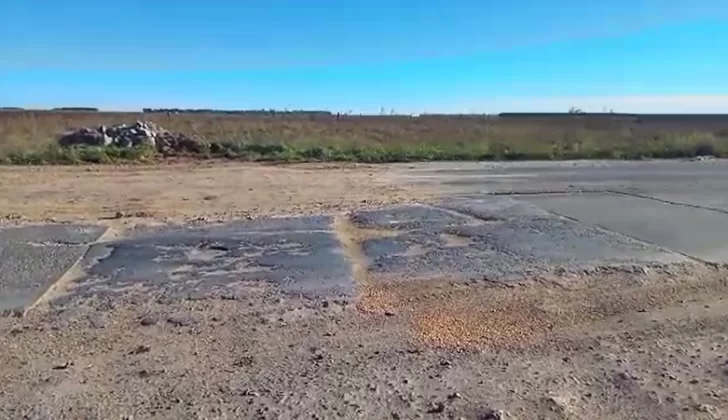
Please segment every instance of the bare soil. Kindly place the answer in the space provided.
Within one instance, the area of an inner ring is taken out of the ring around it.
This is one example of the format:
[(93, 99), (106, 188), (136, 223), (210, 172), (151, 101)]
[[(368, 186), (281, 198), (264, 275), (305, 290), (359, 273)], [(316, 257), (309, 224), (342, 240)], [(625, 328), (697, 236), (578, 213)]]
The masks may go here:
[(134, 222), (179, 221), (194, 219), (223, 220), (233, 218), (256, 217), (263, 215), (326, 213), (345, 211), (360, 207), (407, 202), (426, 199), (433, 194), (421, 188), (405, 187), (392, 184), (393, 171), (384, 166), (353, 164), (304, 164), (292, 166), (209, 162), (184, 162), (151, 166), (145, 165), (116, 166), (106, 165), (94, 166), (0, 167), (0, 217), (6, 220), (45, 221), (51, 220), (64, 221), (123, 219), (132, 218)]
[[(689, 263), (634, 272), (607, 270), (578, 275), (527, 278), (508, 286), (484, 281), (465, 283), (445, 279), (375, 278), (363, 271), (361, 241), (386, 233), (355, 228), (338, 220), (337, 230), (354, 265), (358, 292), (353, 298), (325, 300), (286, 296), (264, 285), (250, 284), (248, 293), (237, 300), (205, 300), (168, 303), (155, 301), (131, 291), (122, 301), (91, 301), (61, 312), (41, 303), (23, 318), (0, 318), (0, 418), (135, 419), (337, 419), (719, 419), (728, 417), (728, 283), (725, 268)], [(0, 209), (31, 219), (95, 220), (144, 210), (150, 215), (128, 218), (130, 223), (299, 212), (341, 212), (363, 206), (431, 199), (435, 193), (396, 182), (396, 172), (386, 167), (215, 165), (180, 164), (156, 167), (44, 168), (0, 168)]]

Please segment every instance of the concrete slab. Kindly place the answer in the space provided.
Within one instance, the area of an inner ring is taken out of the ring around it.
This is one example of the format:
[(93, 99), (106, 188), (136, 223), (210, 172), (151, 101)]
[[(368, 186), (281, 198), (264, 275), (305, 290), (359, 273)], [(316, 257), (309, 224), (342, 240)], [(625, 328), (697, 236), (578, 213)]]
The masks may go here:
[(681, 189), (665, 189), (644, 191), (639, 189), (629, 190), (625, 192), (652, 198), (670, 203), (675, 203), (706, 208), (728, 213), (728, 185), (724, 186), (723, 189), (714, 188), (709, 191), (712, 192), (708, 194), (703, 190), (700, 189), (704, 186), (686, 185)]
[(428, 219), (421, 219), (421, 211), (411, 211), (413, 207), (401, 207), (370, 212), (363, 218), (355, 214), (352, 220), (360, 227), (388, 228), (393, 224), (386, 221), (396, 220), (395, 230), (402, 233), (368, 240), (363, 243), (363, 250), (370, 263), (368, 269), (374, 274), (419, 278), (438, 276), (451, 276), (467, 279), (485, 278), (506, 281), (533, 274), (547, 274), (556, 270), (579, 271), (600, 266), (628, 265), (654, 263), (663, 264), (686, 261), (683, 256), (610, 232), (552, 215), (534, 206), (504, 197), (492, 197), (478, 200), (454, 200), (442, 204), (445, 208), (427, 208)]
[(19, 312), (31, 305), (54, 283), (82, 257), (90, 244), (96, 240), (105, 232), (106, 228), (100, 226), (82, 225), (67, 225), (55, 224), (51, 225), (16, 227), (0, 229), (0, 313)]
[(477, 162), (424, 163), (415, 165), (414, 169), (402, 169), (401, 174), (406, 180), (441, 188), (446, 194), (518, 193), (560, 192), (575, 191), (595, 191), (599, 192), (618, 191), (638, 193), (643, 195), (664, 197), (680, 202), (712, 206), (728, 211), (728, 160), (717, 159), (706, 161), (692, 161), (684, 160), (630, 161), (513, 162), (509, 163)]
[(93, 246), (84, 261), (88, 275), (76, 282), (71, 297), (117, 296), (131, 289), (146, 291), (153, 296), (162, 296), (169, 299), (190, 298), (235, 294), (239, 285), (260, 282), (272, 284), (287, 292), (311, 295), (346, 295), (352, 293), (354, 285), (349, 261), (344, 257), (341, 246), (332, 229), (332, 217), (314, 217), (270, 219), (252, 222), (245, 221), (207, 227), (171, 227), (139, 230), (127, 238)]
[(506, 196), (500, 196), (498, 197), (474, 198), (457, 197), (442, 202), (439, 207), (453, 211), (479, 219), (483, 221), (494, 221), (517, 220), (523, 218), (527, 219), (548, 218), (554, 218), (550, 213), (534, 205)]
[(717, 263), (728, 263), (728, 214), (704, 209), (663, 203), (654, 200), (624, 195), (606, 194), (588, 194), (566, 195), (553, 195), (522, 196), (518, 198), (550, 211), (577, 219), (583, 222), (596, 225), (704, 260)]

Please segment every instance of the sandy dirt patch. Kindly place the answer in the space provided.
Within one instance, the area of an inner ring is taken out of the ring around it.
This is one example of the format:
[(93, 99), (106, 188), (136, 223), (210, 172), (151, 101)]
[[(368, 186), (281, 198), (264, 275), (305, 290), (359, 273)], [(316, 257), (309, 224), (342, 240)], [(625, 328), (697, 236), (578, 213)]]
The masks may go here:
[(186, 162), (148, 166), (6, 167), (0, 167), (0, 218), (42, 221), (51, 219), (60, 221), (108, 219), (118, 217), (170, 221), (198, 218), (221, 219), (256, 217), (264, 215), (339, 212), (356, 208), (415, 201), (429, 198), (433, 195), (423, 187), (409, 187), (392, 183), (393, 172), (386, 166), (359, 165), (305, 164), (288, 166), (239, 163)]

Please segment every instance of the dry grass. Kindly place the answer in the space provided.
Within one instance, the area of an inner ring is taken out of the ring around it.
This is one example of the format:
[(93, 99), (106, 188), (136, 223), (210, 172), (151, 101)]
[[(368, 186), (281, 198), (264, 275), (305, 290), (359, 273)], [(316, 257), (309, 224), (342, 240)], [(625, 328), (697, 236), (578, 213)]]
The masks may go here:
[[(427, 117), (414, 118), (403, 116), (325, 117), (204, 114), (183, 114), (168, 116), (164, 114), (33, 111), (17, 112), (0, 112), (0, 156), (21, 152), (40, 152), (53, 145), (58, 134), (71, 128), (126, 123), (142, 120), (152, 121), (170, 130), (182, 132), (219, 145), (214, 151), (221, 156), (246, 158), (252, 153), (273, 159), (386, 161), (444, 159), (539, 159), (594, 158), (688, 157), (704, 154), (728, 156), (728, 121), (693, 122), (683, 120), (638, 122), (600, 117), (581, 117), (554, 119), (500, 119), (473, 116)], [(285, 145), (286, 149), (274, 148), (250, 149), (250, 145)]]

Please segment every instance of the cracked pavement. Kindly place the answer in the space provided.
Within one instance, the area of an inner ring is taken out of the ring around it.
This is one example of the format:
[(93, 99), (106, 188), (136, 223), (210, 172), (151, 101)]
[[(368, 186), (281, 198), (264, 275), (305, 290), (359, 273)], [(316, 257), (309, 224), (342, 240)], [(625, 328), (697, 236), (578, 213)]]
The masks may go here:
[(119, 230), (100, 223), (5, 226), (0, 231), (0, 310), (24, 316), (0, 318), (0, 330), (5, 341), (0, 354), (0, 418), (494, 418), (613, 419), (654, 418), (717, 419), (728, 413), (728, 385), (724, 347), (728, 340), (727, 265), (728, 255), (728, 162), (718, 160), (697, 162), (436, 163), (392, 166), (392, 183), (424, 185), (441, 193), (409, 204), (392, 203), (311, 215), (294, 215), (203, 223), (153, 223)]
[(179, 225), (136, 228), (113, 240), (91, 245), (105, 230), (104, 226), (74, 225), (35, 226), (0, 230), (2, 310), (11, 311), (31, 307), (37, 298), (79, 259), (84, 274), (72, 283), (73, 293), (57, 300), (57, 304), (79, 297), (105, 296), (134, 287), (170, 299), (232, 294), (240, 283), (259, 281), (275, 285), (288, 293), (354, 295), (356, 286), (350, 258), (342, 247), (343, 232), (334, 226), (334, 216), (357, 229), (377, 232), (362, 242), (360, 260), (368, 274), (422, 278), (453, 276), (463, 280), (484, 279), (499, 281), (555, 272), (577, 272), (600, 266), (679, 263), (690, 260), (716, 264), (728, 262), (728, 205), (715, 195), (728, 191), (728, 164), (722, 161), (706, 162), (609, 162), (497, 164), (430, 165), (408, 171), (407, 175), (421, 182), (435, 181), (458, 191), (436, 202), (357, 211), (344, 214), (237, 221), (211, 226), (194, 227)]

